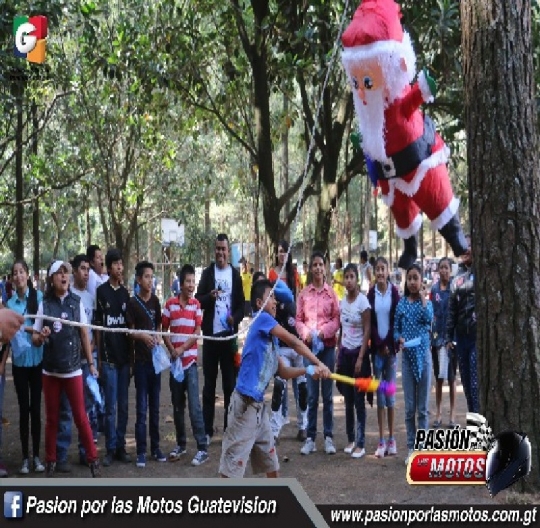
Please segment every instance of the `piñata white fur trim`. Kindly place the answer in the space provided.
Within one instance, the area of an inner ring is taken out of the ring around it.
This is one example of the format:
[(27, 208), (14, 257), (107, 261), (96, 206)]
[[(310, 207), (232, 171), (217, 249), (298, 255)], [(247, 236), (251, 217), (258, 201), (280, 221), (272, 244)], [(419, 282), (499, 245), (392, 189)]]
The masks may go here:
[(391, 54), (395, 54), (399, 57), (403, 57), (407, 65), (407, 70), (411, 77), (409, 82), (413, 79), (416, 72), (416, 58), (409, 33), (404, 30), (402, 42), (393, 40), (383, 41), (378, 41), (367, 45), (348, 47), (344, 48), (341, 55), (343, 65), (347, 71), (356, 63), (370, 59), (378, 58), (382, 55)]
[(424, 178), (429, 170), (447, 162), (449, 157), (450, 151), (446, 145), (442, 149), (436, 152), (426, 159), (419, 165), (413, 178), (409, 183), (400, 178), (395, 180), (395, 188), (404, 194), (410, 197), (414, 196), (418, 190)]
[(422, 218), (419, 213), (414, 219), (408, 228), (403, 229), (396, 225), (396, 233), (400, 238), (405, 239), (409, 238), (414, 235), (418, 232), (421, 226), (422, 222)]
[(444, 148), (438, 151), (427, 158), (419, 165), (411, 182), (406, 182), (400, 178), (392, 179), (388, 180), (389, 190), (387, 194), (382, 194), (381, 199), (386, 206), (390, 207), (393, 205), (395, 197), (395, 189), (396, 189), (410, 197), (414, 196), (418, 190), (425, 176), (429, 170), (447, 162), (450, 154), (449, 148), (445, 145)]
[(431, 230), (439, 230), (447, 224), (454, 216), (457, 212), (459, 208), (459, 200), (454, 196), (450, 203), (444, 211), (435, 219), (431, 221)]
[(418, 74), (418, 85), (423, 98), (426, 103), (431, 103), (434, 101), (434, 97), (431, 91), (425, 75), (423, 70)]

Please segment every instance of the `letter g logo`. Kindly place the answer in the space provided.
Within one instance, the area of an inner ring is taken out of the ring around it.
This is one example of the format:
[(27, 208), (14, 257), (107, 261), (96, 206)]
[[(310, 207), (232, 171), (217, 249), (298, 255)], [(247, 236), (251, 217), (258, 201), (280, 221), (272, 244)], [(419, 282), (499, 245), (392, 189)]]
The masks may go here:
[(15, 39), (15, 45), (17, 49), (20, 53), (28, 53), (32, 51), (35, 47), (37, 42), (37, 37), (28, 34), (34, 32), (37, 28), (33, 24), (29, 23), (24, 23), (19, 26), (16, 32)]

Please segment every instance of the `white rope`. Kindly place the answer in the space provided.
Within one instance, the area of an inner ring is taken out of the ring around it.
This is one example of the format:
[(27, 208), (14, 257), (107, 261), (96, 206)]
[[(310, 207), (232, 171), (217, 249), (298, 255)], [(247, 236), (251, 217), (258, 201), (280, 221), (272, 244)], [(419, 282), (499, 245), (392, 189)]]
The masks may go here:
[(124, 327), (104, 327), (87, 323), (83, 323), (75, 321), (44, 315), (26, 315), (26, 319), (41, 319), (54, 322), (59, 322), (63, 325), (72, 326), (82, 328), (87, 328), (94, 331), (100, 331), (112, 333), (133, 334), (146, 334), (159, 336), (178, 337), (183, 337), (190, 338), (197, 337), (197, 340), (206, 340), (223, 341), (230, 340), (233, 336), (216, 337), (214, 336), (206, 336), (191, 334), (185, 334), (169, 332), (145, 330), (131, 329)]

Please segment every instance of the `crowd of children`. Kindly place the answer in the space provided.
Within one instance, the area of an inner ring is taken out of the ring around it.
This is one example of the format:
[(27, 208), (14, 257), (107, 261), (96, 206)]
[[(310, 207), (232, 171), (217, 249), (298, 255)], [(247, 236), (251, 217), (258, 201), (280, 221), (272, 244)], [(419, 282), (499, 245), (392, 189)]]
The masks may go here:
[[(187, 263), (179, 272), (175, 294), (162, 306), (154, 292), (154, 265), (144, 260), (136, 265), (137, 293), (131, 296), (123, 284), (124, 266), (122, 256), (114, 247), (105, 255), (106, 276), (101, 267), (102, 254), (96, 245), (70, 262), (56, 261), (48, 267), (45, 294), (35, 289), (26, 262), (17, 259), (11, 270), (13, 293), (6, 306), (24, 317), (24, 323), (2, 352), (0, 374), (4, 380), (8, 354), (12, 355), (12, 372), (19, 409), (19, 425), (22, 461), (19, 473), (44, 472), (48, 476), (71, 470), (62, 454), (68, 447), (72, 420), (79, 431), (80, 463), (88, 466), (94, 478), (102, 474), (96, 446), (99, 414), (102, 418), (106, 449), (101, 465), (132, 462), (125, 445), (129, 417), (128, 390), (133, 376), (136, 396), (135, 421), (136, 467), (145, 468), (148, 454), (157, 462), (176, 461), (187, 452), (186, 404), (197, 448), (191, 463), (196, 467), (209, 460), (208, 448), (212, 435), (214, 410), (200, 404), (197, 339), (203, 334), (223, 337), (235, 333), (242, 316), (254, 317), (243, 346), (241, 365), (230, 380), (219, 474), (224, 477), (243, 476), (249, 458), (254, 471), (276, 477), (279, 467), (276, 450), (281, 428), (288, 421), (287, 380), (292, 379), (297, 412), (298, 440), (303, 442), (300, 453), (307, 456), (316, 450), (318, 398), (322, 398), (324, 451), (335, 454), (332, 371), (352, 377), (371, 377), (395, 383), (398, 356), (401, 361), (408, 452), (413, 450), (416, 428), (428, 428), (428, 405), (433, 367), (435, 376), (437, 416), (432, 426), (441, 428), (441, 397), (443, 380), (448, 380), (451, 390), (450, 427), (454, 426), (456, 361), (446, 320), (451, 292), (449, 259), (439, 262), (440, 281), (432, 290), (430, 300), (423, 284), (421, 269), (415, 264), (406, 271), (404, 297), (389, 280), (388, 262), (380, 256), (371, 266), (338, 263), (333, 286), (327, 282), (324, 254), (314, 251), (304, 280), (293, 266), (286, 241), (280, 241), (276, 267), (271, 269), (268, 278), (262, 273), (250, 274), (244, 261), (241, 273), (228, 269), (228, 238), (221, 234), (216, 241), (216, 261), (203, 272), (205, 279), (195, 295), (195, 269)], [(350, 386), (337, 383), (345, 403), (346, 439), (345, 453), (357, 460), (365, 455), (366, 400), (373, 406), (374, 395), (358, 392)], [(161, 449), (160, 435), (161, 372), (156, 369), (155, 357), (165, 353), (171, 366), (169, 381), (176, 441), (167, 457)], [(374, 456), (381, 458), (398, 454), (393, 425), (395, 398), (377, 390), (376, 399), (379, 440)], [(209, 355), (227, 344), (227, 357), (235, 350), (230, 341), (210, 340), (211, 346), (203, 352), (204, 393), (214, 386), (218, 363), (223, 371), (231, 361)], [(41, 426), (41, 393), (45, 403), (45, 464), (40, 459)], [(271, 408), (264, 403), (265, 391), (273, 380)], [(102, 327), (104, 331), (89, 331), (88, 323)], [(0, 462), (0, 476), (7, 476), (6, 466)], [(97, 395), (92, 386), (97, 379), (101, 388)], [(162, 340), (155, 333), (168, 332)], [(208, 317), (205, 331), (203, 308)]]

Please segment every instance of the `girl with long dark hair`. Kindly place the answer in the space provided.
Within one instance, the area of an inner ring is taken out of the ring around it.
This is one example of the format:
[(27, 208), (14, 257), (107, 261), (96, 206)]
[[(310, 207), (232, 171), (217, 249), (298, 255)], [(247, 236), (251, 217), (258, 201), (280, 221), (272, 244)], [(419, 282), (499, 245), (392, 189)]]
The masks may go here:
[[(14, 293), (8, 301), (7, 306), (25, 317), (24, 325), (10, 343), (12, 355), (12, 372), (19, 408), (19, 430), (23, 461), (19, 473), (27, 475), (32, 467), (35, 472), (43, 472), (45, 469), (39, 458), (41, 431), (41, 408), (43, 347), (32, 345), (32, 327), (34, 320), (30, 316), (35, 315), (43, 298), (43, 294), (35, 289), (29, 275), (29, 266), (24, 260), (20, 259), (15, 261), (12, 267), (12, 278), (14, 289)], [(30, 463), (29, 448), (30, 433), (32, 438), (32, 464)]]

